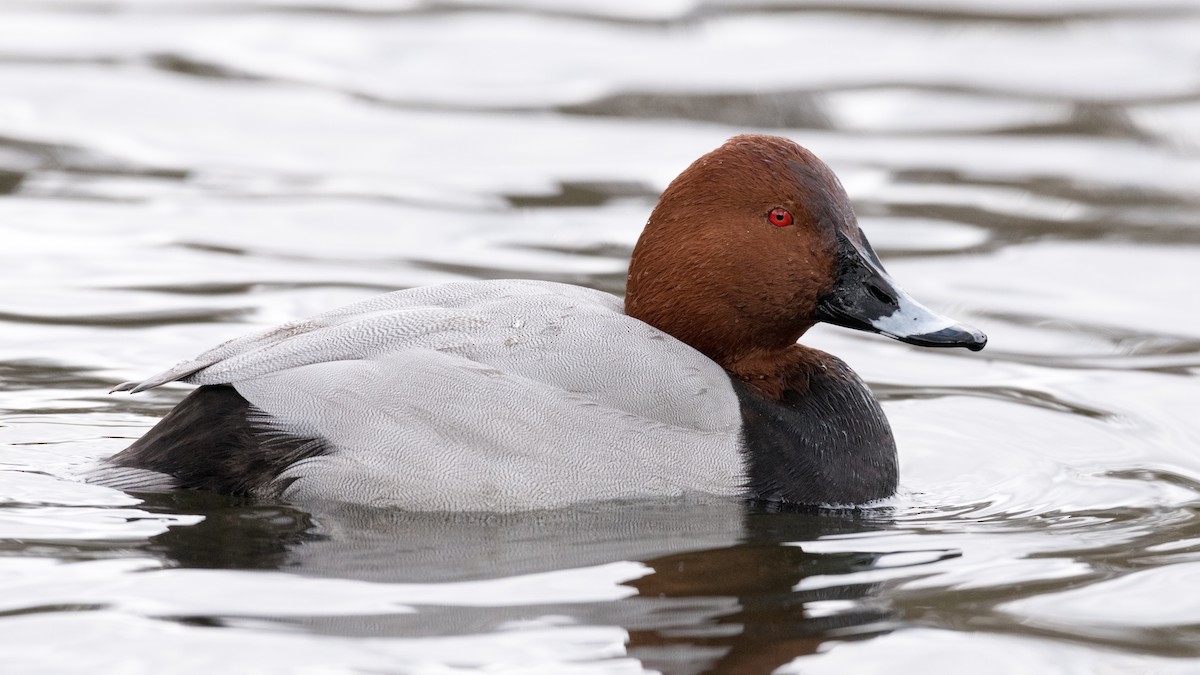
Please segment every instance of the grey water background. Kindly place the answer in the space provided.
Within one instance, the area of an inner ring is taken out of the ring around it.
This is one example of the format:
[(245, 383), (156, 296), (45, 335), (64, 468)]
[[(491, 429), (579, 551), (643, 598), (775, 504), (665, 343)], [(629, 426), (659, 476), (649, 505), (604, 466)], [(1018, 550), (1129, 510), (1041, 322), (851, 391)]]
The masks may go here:
[[(1151, 0), (849, 0), (845, 2), (257, 0), (11, 0), (0, 5), (0, 666), (2, 673), (903, 673), (1200, 673), (1200, 3)], [(115, 382), (150, 374), (222, 340), (388, 290), (456, 279), (522, 277), (567, 281), (620, 293), (628, 254), (661, 188), (694, 158), (739, 132), (782, 133), (813, 149), (838, 171), (874, 244), (899, 282), (927, 304), (986, 329), (992, 341), (983, 353), (923, 350), (873, 336), (820, 326), (805, 341), (846, 358), (881, 397), (899, 441), (903, 491), (883, 508), (860, 512), (778, 513), (740, 504), (678, 502), (608, 505), (497, 517), (355, 511), (320, 514), (190, 492), (147, 499), (77, 482), (78, 468), (127, 446), (187, 391), (181, 386), (131, 397), (105, 394)]]

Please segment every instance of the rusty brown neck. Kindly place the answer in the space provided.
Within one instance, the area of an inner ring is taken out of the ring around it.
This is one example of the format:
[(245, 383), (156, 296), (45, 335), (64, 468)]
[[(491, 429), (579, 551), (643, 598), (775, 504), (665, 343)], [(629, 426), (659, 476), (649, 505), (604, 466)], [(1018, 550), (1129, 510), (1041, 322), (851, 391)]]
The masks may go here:
[(787, 391), (802, 395), (808, 392), (812, 376), (827, 370), (827, 362), (831, 357), (823, 352), (798, 344), (792, 344), (785, 348), (748, 354), (730, 363), (721, 364), (731, 376), (744, 383), (757, 394), (768, 400), (779, 401)]
[(770, 326), (737, 314), (735, 307), (720, 308), (708, 305), (703, 313), (687, 310), (688, 299), (686, 292), (674, 303), (657, 302), (643, 303), (635, 291), (626, 297), (626, 313), (668, 333), (704, 354), (763, 397), (776, 401), (788, 390), (807, 391), (808, 375), (816, 360), (812, 354), (817, 351), (796, 344), (797, 339), (813, 324), (807, 322)]
[[(812, 300), (787, 298), (781, 302), (769, 302), (754, 298), (714, 301), (712, 284), (702, 283), (689, 284), (678, 281), (667, 283), (662, 280), (686, 278), (672, 275), (657, 275), (655, 284), (631, 271), (625, 305), (626, 313), (667, 333), (701, 352), (764, 398), (778, 401), (785, 391), (807, 391), (810, 372), (818, 360), (813, 356), (820, 353), (795, 343), (814, 323), (789, 313), (787, 305), (793, 302), (802, 306), (812, 304)], [(645, 264), (635, 253), (634, 270)]]

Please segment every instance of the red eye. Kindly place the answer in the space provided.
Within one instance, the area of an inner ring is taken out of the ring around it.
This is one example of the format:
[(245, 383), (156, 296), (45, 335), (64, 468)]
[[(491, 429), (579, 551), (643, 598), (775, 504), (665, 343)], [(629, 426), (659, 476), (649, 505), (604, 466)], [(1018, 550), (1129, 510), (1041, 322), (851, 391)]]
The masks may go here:
[(793, 222), (793, 217), (790, 211), (783, 208), (775, 208), (769, 212), (768, 217), (769, 221), (774, 225), (780, 227), (785, 227), (791, 225)]

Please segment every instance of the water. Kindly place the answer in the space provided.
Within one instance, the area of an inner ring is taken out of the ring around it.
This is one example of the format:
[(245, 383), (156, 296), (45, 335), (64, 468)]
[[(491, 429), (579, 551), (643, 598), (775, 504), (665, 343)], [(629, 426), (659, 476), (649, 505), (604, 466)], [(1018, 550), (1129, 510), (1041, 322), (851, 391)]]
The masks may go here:
[[(900, 0), (765, 3), (331, 0), (33, 0), (0, 6), (0, 665), (0, 672), (525, 673), (1200, 672), (1200, 310), (1200, 3), (1126, 0), (1033, 2)], [(833, 164), (892, 274), (921, 301), (988, 331), (986, 352), (929, 351), (835, 328), (816, 328), (806, 341), (846, 358), (881, 396), (899, 441), (903, 491), (884, 508), (858, 513), (775, 513), (735, 503), (599, 504), (547, 513), (455, 517), (358, 511), (316, 513), (189, 492), (146, 500), (73, 480), (76, 468), (123, 448), (182, 397), (183, 388), (109, 397), (112, 384), (151, 373), (230, 337), (395, 288), (467, 278), (524, 277), (569, 281), (620, 293), (627, 256), (658, 192), (683, 166), (737, 132), (785, 133)]]

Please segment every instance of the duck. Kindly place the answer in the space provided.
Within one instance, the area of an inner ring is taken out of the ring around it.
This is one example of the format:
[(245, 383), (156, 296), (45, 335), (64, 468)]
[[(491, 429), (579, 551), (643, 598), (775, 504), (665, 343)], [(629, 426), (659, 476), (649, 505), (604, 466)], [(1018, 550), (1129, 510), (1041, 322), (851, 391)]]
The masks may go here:
[(889, 423), (871, 390), (842, 359), (798, 342), (818, 321), (878, 334), (916, 346), (982, 349), (988, 340), (981, 331), (929, 310), (898, 287), (864, 236), (842, 184), (826, 164), (790, 138), (739, 134), (691, 164), (664, 190), (632, 252), (624, 298), (589, 288), (537, 280), (462, 281), (400, 290), (229, 341), (147, 379), (119, 384), (112, 391), (135, 393), (177, 382), (198, 386), (143, 436), (93, 470), (88, 480), (131, 492), (200, 489), (259, 499), (432, 511), (502, 512), (558, 508), (588, 502), (696, 495), (809, 506), (863, 505), (889, 497), (898, 489), (897, 449)]

